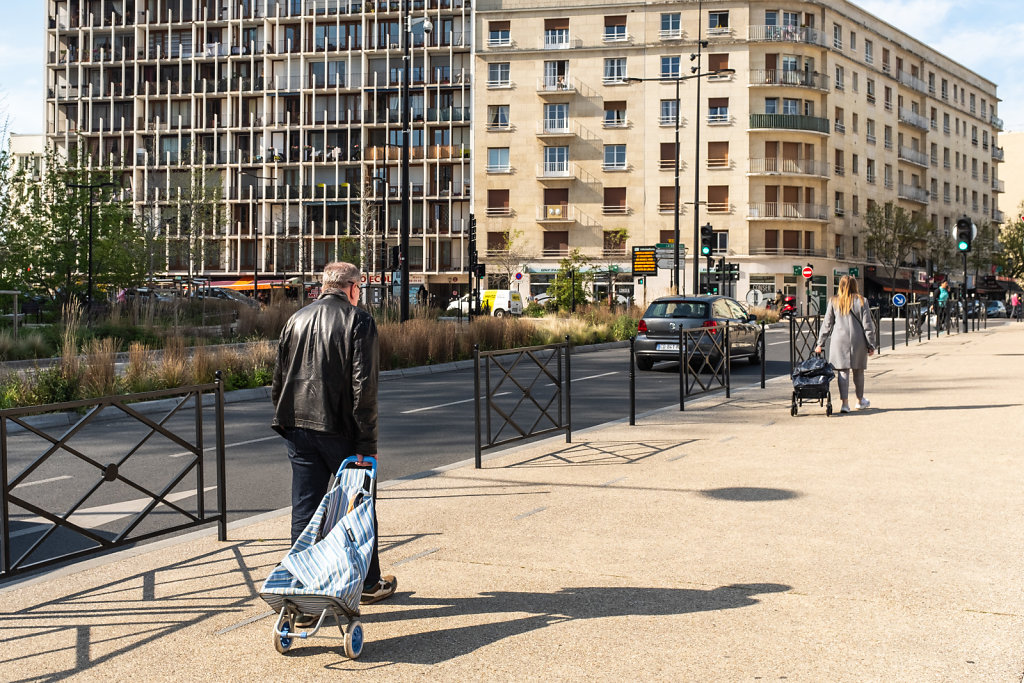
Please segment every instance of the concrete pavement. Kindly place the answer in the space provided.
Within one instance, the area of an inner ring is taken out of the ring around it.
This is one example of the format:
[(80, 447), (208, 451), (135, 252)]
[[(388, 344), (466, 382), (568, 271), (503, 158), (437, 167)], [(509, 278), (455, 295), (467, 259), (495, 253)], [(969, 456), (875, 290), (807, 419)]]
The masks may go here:
[(288, 518), (279, 514), (233, 530), (225, 545), (209, 535), (164, 542), (0, 590), (0, 680), (314, 680), (353, 671), (362, 679), (504, 680), (539, 679), (735, 681), (767, 679), (814, 681), (1021, 681), (1024, 673), (1024, 508), (1020, 483), (1024, 454), (1024, 325), (1005, 325), (910, 346), (871, 360), (867, 382), (872, 409), (829, 418), (817, 406), (805, 406), (798, 418), (789, 417), (789, 379), (770, 382), (766, 390), (748, 389), (643, 416), (636, 427), (617, 422), (576, 434), (572, 445), (557, 437), (497, 454), (479, 471), (468, 465), (380, 486), (382, 565), (400, 578), (395, 598), (364, 609), (365, 651), (357, 661), (345, 659), (334, 627), (281, 656), (271, 645), (271, 616), (255, 592), (287, 548)]

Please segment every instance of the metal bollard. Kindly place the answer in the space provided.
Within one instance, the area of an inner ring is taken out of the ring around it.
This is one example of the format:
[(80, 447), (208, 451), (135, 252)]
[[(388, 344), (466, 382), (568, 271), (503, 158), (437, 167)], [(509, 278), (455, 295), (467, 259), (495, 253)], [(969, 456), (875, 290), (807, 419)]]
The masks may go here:
[(630, 358), (629, 381), (629, 400), (630, 404), (629, 425), (634, 426), (636, 422), (635, 387), (635, 335), (630, 338)]
[(765, 323), (763, 320), (761, 324), (762, 332), (760, 342), (761, 350), (760, 348), (761, 368), (761, 388), (764, 389), (766, 385), (766, 338), (766, 328)]

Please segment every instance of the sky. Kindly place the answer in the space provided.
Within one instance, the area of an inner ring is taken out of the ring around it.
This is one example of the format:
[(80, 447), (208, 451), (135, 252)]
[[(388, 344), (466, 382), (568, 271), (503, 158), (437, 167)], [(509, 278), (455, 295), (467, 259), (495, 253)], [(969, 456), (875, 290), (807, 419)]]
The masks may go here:
[[(1022, 8), (1021, 0), (856, 0), (859, 6), (997, 84), (1001, 101), (997, 111), (1006, 131), (1024, 131), (1024, 73), (1016, 67), (1024, 58), (1024, 15), (1018, 15)], [(3, 20), (0, 24), (0, 114), (9, 118), (9, 130), (18, 133), (41, 133), (43, 129), (44, 37), (45, 3), (40, 0), (0, 0)]]

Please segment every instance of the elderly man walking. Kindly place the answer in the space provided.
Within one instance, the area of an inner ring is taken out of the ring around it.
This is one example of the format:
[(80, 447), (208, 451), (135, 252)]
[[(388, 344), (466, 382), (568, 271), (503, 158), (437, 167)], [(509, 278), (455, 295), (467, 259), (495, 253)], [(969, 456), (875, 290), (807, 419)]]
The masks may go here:
[[(376, 324), (369, 313), (358, 307), (361, 273), (352, 263), (332, 262), (324, 268), (321, 295), (290, 318), (281, 333), (272, 389), (272, 399), (275, 409), (272, 427), (285, 438), (292, 471), (292, 509), (291, 536), (293, 545), (310, 521), (327, 490), (331, 477), (346, 457), (355, 454), (360, 462), (367, 457), (377, 458), (377, 426), (378, 340)], [(376, 536), (373, 553), (361, 600), (364, 605), (392, 596), (397, 584), (394, 576), (381, 577)]]

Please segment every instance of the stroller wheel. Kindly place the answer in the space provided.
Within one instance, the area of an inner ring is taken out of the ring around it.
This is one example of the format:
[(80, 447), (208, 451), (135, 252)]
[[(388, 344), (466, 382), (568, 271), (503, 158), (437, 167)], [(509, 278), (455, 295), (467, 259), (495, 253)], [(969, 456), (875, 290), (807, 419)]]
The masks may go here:
[(346, 656), (351, 659), (357, 659), (360, 655), (362, 651), (364, 642), (363, 635), (363, 629), (359, 620), (354, 620), (349, 622), (345, 629), (344, 651)]
[(791, 416), (797, 416), (798, 412), (797, 404), (793, 403), (791, 406)]
[(280, 629), (283, 635), (278, 635), (275, 631), (273, 638), (275, 649), (282, 654), (286, 653), (290, 648), (294, 640), (290, 635), (293, 620), (290, 616), (281, 625)]

